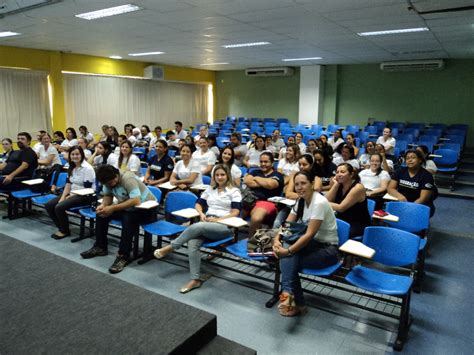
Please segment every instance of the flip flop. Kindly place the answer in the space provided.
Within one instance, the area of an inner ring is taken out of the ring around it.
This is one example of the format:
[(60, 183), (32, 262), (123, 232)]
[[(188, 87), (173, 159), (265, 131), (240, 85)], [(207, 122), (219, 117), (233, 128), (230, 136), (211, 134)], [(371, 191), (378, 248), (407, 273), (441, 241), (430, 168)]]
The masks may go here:
[(203, 283), (202, 280), (200, 283), (194, 286), (190, 287), (184, 287), (180, 289), (180, 293), (184, 294), (189, 292), (193, 290), (201, 287)]
[(156, 249), (153, 254), (156, 259), (161, 259), (165, 257), (165, 256), (160, 253), (160, 249)]

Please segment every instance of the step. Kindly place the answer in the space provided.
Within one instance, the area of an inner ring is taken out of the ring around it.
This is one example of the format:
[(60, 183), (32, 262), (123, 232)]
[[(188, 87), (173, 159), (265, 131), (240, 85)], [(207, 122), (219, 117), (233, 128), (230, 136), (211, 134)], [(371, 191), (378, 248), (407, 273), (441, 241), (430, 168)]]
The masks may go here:
[(439, 196), (458, 198), (467, 199), (473, 199), (474, 201), (474, 187), (472, 186), (455, 186), (455, 190), (454, 191), (450, 191), (450, 189), (446, 188), (438, 187)]
[(216, 336), (207, 344), (202, 347), (196, 354), (203, 355), (216, 355), (227, 354), (250, 355), (255, 355), (257, 352), (254, 350), (232, 341), (226, 338), (220, 336)]
[(472, 168), (459, 168), (458, 171), (459, 173), (474, 174), (474, 167)]

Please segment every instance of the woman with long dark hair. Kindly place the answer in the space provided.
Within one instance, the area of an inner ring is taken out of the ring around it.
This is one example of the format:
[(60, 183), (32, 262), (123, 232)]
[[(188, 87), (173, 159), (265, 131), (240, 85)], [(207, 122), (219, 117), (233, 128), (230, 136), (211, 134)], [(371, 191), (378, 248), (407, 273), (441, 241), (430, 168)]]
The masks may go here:
[(81, 147), (75, 146), (70, 149), (69, 154), (69, 164), (67, 181), (62, 194), (46, 203), (45, 208), (47, 212), (59, 230), (50, 236), (55, 239), (61, 239), (70, 235), (70, 232), (67, 212), (71, 207), (83, 206), (92, 203), (95, 197), (91, 195), (85, 196), (72, 194), (73, 191), (86, 188), (95, 188), (95, 172), (92, 166), (85, 160), (85, 156)]
[(104, 164), (108, 164), (118, 168), (118, 160), (117, 155), (114, 154), (109, 144), (105, 141), (101, 141), (96, 145), (95, 150), (91, 157), (89, 158), (88, 162), (95, 167), (97, 167)]
[(126, 139), (120, 146), (120, 154), (118, 160), (118, 165), (119, 169), (122, 173), (128, 171), (130, 171), (139, 176), (140, 172), (141, 163), (139, 158), (133, 153), (133, 148), (131, 143)]
[[(234, 163), (235, 159), (235, 153), (231, 145), (224, 148), (220, 154), (216, 164), (221, 164), (227, 167), (231, 174), (232, 181), (235, 186), (240, 187), (242, 173), (239, 167)], [(214, 171), (216, 167), (214, 167), (211, 173), (212, 177), (214, 176)]]
[(321, 178), (322, 186), (322, 191), (328, 191), (332, 185), (332, 179), (335, 175), (337, 167), (332, 161), (331, 156), (327, 154), (327, 151), (319, 149), (314, 151), (314, 155), (313, 174)]

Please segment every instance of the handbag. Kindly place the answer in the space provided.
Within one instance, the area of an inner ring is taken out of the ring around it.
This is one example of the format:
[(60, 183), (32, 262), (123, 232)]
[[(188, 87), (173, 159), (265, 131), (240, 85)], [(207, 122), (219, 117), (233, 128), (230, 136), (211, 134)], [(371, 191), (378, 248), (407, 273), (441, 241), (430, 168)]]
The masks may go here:
[(243, 209), (249, 211), (253, 209), (257, 201), (258, 200), (256, 195), (254, 194), (252, 190), (247, 187), (241, 191), (242, 201), (242, 205)]
[[(281, 240), (289, 244), (295, 243), (300, 237), (306, 233), (307, 228), (307, 224), (303, 223), (295, 222), (284, 222), (281, 227), (279, 233), (281, 236)], [(300, 198), (296, 203), (297, 209), (297, 221), (301, 220), (304, 212), (304, 199)]]
[(252, 256), (261, 255), (273, 255), (272, 246), (273, 248), (273, 242), (274, 238), (278, 236), (280, 230), (278, 227), (273, 229), (259, 229), (255, 232), (253, 236), (248, 239), (247, 250), (248, 254)]

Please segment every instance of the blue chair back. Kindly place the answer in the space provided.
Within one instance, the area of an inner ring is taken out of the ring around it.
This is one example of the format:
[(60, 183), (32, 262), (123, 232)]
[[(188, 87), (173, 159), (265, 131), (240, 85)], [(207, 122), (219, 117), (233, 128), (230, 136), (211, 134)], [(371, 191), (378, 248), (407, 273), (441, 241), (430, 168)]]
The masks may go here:
[(162, 191), (158, 188), (154, 186), (148, 186), (148, 188), (152, 193), (155, 197), (158, 203), (160, 203), (162, 194)]
[(430, 153), (434, 151), (433, 150), (434, 145), (433, 141), (420, 140), (416, 143), (419, 147), (419, 145), (425, 145), (428, 149), (428, 150)]
[(376, 203), (375, 201), (371, 199), (367, 199), (367, 201), (368, 211), (371, 218), (372, 218), (372, 216), (375, 210)]
[(462, 147), (464, 144), (465, 139), (464, 136), (458, 135), (446, 135), (445, 137), (449, 139), (447, 142), (452, 143), (456, 143), (461, 145)]
[(435, 151), (436, 156), (437, 155), (441, 155), (443, 157), (437, 157), (433, 159), (434, 162), (441, 167), (444, 166), (452, 166), (457, 164), (458, 160), (458, 152), (454, 150), (448, 149), (439, 149)]
[(399, 222), (394, 222), (384, 221), (388, 226), (413, 233), (418, 233), (429, 228), (430, 213), (430, 209), (428, 206), (411, 202), (387, 202), (385, 210), (389, 213), (399, 217)]
[(168, 150), (168, 154), (171, 158), (175, 157), (178, 151), (174, 149), (170, 149)]
[(248, 170), (245, 166), (242, 166), (240, 167), (242, 178), (247, 174)]
[(172, 191), (167, 194), (166, 198), (165, 207), (165, 214), (171, 213), (178, 210), (188, 208), (194, 208), (197, 200), (197, 196), (191, 192), (183, 191)]
[(422, 141), (429, 142), (433, 142), (431, 143), (436, 144), (438, 142), (439, 136), (431, 135), (422, 135), (418, 138), (418, 142)]
[(342, 220), (336, 218), (337, 227), (337, 231), (338, 235), (339, 245), (343, 245), (349, 238), (350, 226), (350, 224)]
[(64, 188), (65, 184), (66, 186), (66, 182), (68, 174), (69, 173), (63, 172), (61, 172), (58, 177), (56, 185), (57, 188), (60, 189)]
[(397, 140), (402, 140), (407, 142), (407, 144), (412, 144), (414, 142), (414, 138), (413, 134), (399, 134), (397, 138)]
[(408, 148), (408, 142), (403, 140), (398, 140), (397, 138), (395, 147), (398, 148), (399, 148), (400, 152), (403, 152), (407, 150)]
[(461, 145), (458, 143), (445, 143), (442, 145), (442, 149), (450, 149), (455, 151), (458, 152), (458, 156), (460, 154), (461, 150)]
[(371, 126), (366, 126), (364, 129), (364, 131), (370, 134), (375, 134), (373, 135), (377, 134), (378, 130), (378, 127), (373, 125)]
[(211, 182), (211, 177), (206, 175), (203, 175), (202, 178), (203, 184), (209, 185)]
[(375, 254), (372, 260), (390, 266), (407, 266), (416, 262), (419, 250), (420, 238), (414, 234), (398, 229), (386, 227), (366, 227), (364, 233), (363, 240), (363, 244), (375, 250)]
[(141, 167), (140, 170), (140, 176), (145, 176), (146, 173), (148, 168), (146, 167)]

